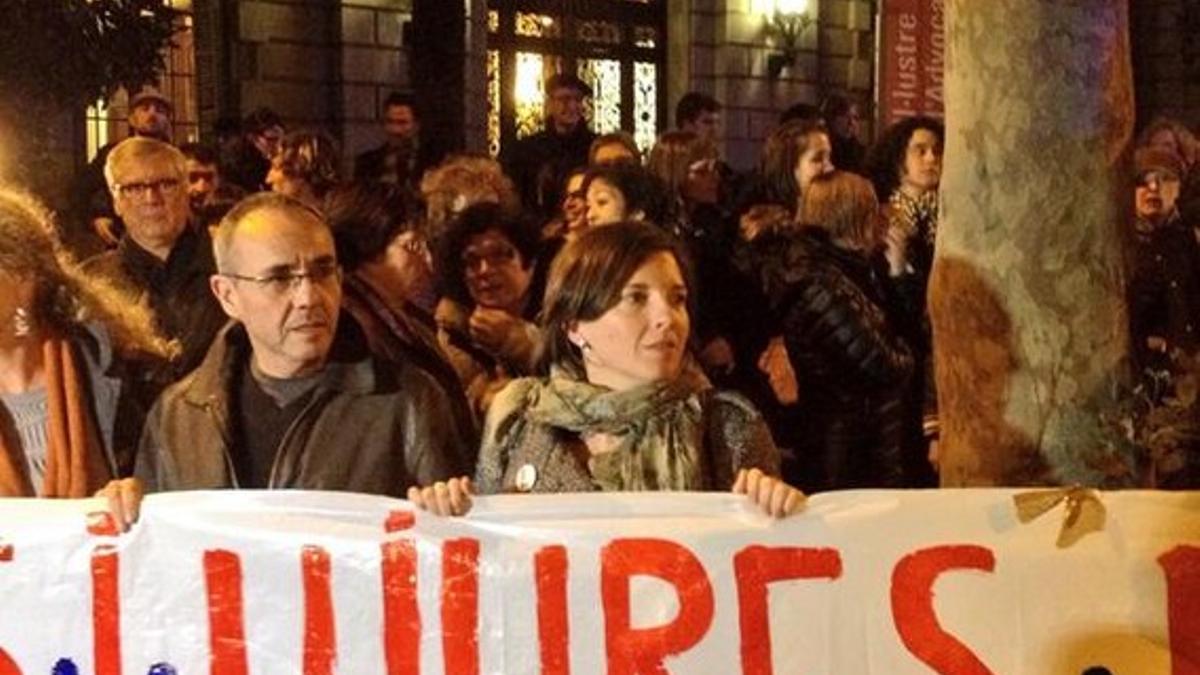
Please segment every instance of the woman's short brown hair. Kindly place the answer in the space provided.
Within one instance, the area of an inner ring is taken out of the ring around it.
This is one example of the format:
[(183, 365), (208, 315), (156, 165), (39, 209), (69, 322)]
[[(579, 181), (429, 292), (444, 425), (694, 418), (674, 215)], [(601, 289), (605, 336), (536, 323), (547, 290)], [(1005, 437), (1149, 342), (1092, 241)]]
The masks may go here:
[(827, 231), (832, 240), (849, 243), (856, 248), (868, 248), (876, 242), (880, 216), (878, 203), (871, 181), (856, 174), (842, 171), (835, 172), (814, 178), (802, 203), (799, 219), (801, 224), (818, 226)]
[(678, 263), (691, 299), (694, 287), (686, 254), (677, 241), (666, 232), (649, 224), (638, 222), (624, 222), (597, 228), (588, 228), (566, 245), (556, 257), (551, 267), (541, 314), (543, 330), (542, 359), (545, 366), (559, 366), (575, 377), (584, 377), (585, 373), (580, 352), (568, 339), (569, 326), (575, 322), (595, 320), (617, 304), (625, 284), (650, 257), (663, 252), (670, 253)]

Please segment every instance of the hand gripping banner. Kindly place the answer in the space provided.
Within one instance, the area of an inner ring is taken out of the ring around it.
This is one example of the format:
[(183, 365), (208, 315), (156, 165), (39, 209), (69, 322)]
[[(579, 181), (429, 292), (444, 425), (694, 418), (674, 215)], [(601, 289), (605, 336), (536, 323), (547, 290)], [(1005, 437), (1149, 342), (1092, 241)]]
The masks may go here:
[(919, 674), (1018, 674), (1107, 672), (1164, 675), (1200, 675), (1200, 493), (1050, 491), (1029, 495), (1010, 490), (841, 492), (814, 496), (804, 514), (778, 522), (760, 515), (741, 497), (717, 494), (505, 496), (480, 498), (467, 518), (449, 519), (414, 512), (402, 501), (346, 493), (264, 492), (179, 493), (150, 496), (133, 531), (117, 535), (95, 501), (0, 500), (0, 675), (330, 673), (408, 675), (440, 673)]

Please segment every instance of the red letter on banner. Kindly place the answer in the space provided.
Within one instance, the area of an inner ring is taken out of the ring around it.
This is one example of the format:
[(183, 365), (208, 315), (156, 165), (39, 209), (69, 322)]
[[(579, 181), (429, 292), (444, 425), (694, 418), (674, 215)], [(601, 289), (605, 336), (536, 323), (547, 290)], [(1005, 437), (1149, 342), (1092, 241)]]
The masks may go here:
[[(106, 545), (96, 547), (91, 560), (91, 572), (93, 588), (93, 647), (96, 675), (121, 675), (120, 637), (119, 564), (119, 556), (114, 547)], [(98, 536), (117, 536), (119, 532), (114, 519), (106, 512), (88, 513), (87, 533)]]
[[(417, 675), (419, 671), (419, 655), (421, 624), (417, 595), (417, 555), (413, 540), (406, 539), (381, 543), (383, 598), (384, 605), (385, 657), (388, 675)], [(394, 511), (384, 524), (386, 532), (395, 532), (410, 528), (414, 522), (412, 511)]]
[(892, 577), (891, 600), (894, 623), (907, 649), (919, 659), (939, 673), (959, 675), (991, 675), (991, 671), (963, 644), (939, 625), (933, 606), (933, 583), (942, 572), (954, 569), (974, 569), (990, 572), (994, 570), (995, 558), (990, 549), (969, 545), (934, 547), (917, 551), (902, 558), (895, 566)]
[(242, 594), (242, 574), (239, 555), (227, 550), (206, 550), (203, 555), (203, 560), (208, 608), (210, 640), (210, 672), (214, 675), (247, 675), (248, 671), (244, 632), (244, 608)]
[(546, 675), (569, 675), (569, 622), (567, 602), (567, 581), (568, 561), (566, 547), (559, 545), (542, 547), (535, 555), (535, 574), (537, 590), (538, 624), (541, 665), (541, 674)]
[(1181, 545), (1159, 557), (1158, 561), (1165, 573), (1167, 584), (1168, 621), (1172, 660), (1172, 675), (1200, 675), (1200, 547)]
[[(658, 539), (617, 539), (605, 546), (601, 554), (601, 589), (605, 618), (606, 647), (609, 675), (644, 674), (667, 675), (662, 660), (667, 656), (683, 652), (699, 642), (711, 624), (714, 611), (713, 593), (704, 567), (688, 549), (674, 542)], [(646, 575), (658, 577), (675, 586), (681, 605), (677, 617), (669, 624), (647, 629), (632, 629), (630, 621), (629, 579), (635, 575)]]
[(336, 659), (336, 635), (330, 576), (331, 564), (328, 552), (318, 546), (305, 546), (302, 550), (302, 571), (305, 605), (305, 621), (303, 655), (303, 675), (333, 675), (333, 666)]
[(446, 672), (456, 675), (473, 675), (479, 673), (478, 638), (478, 564), (480, 545), (477, 539), (465, 538), (445, 541), (443, 545), (441, 614), (443, 634), (443, 648)]
[(836, 579), (842, 575), (842, 564), (838, 550), (791, 547), (773, 548), (752, 544), (735, 555), (734, 564), (738, 592), (742, 671), (744, 675), (772, 675), (771, 640), (768, 611), (768, 583), (782, 580), (816, 578)]

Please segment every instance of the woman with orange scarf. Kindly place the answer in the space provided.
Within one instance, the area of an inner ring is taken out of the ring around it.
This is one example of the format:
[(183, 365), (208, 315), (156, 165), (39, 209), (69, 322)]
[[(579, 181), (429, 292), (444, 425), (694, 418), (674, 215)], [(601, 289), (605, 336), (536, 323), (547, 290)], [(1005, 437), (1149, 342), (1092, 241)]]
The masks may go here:
[(170, 356), (175, 348), (154, 332), (148, 311), (97, 279), (85, 277), (57, 241), (51, 215), (30, 196), (0, 186), (0, 497), (87, 498), (111, 479), (129, 471), (145, 407), (158, 384), (136, 378), (138, 373), (153, 372), (142, 365)]

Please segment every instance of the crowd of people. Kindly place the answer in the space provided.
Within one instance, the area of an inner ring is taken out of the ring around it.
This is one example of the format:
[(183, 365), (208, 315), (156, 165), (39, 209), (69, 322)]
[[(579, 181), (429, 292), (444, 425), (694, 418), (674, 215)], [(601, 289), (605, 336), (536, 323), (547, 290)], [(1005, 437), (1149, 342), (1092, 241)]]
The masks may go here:
[[(218, 145), (170, 144), (170, 102), (151, 90), (131, 98), (130, 137), (103, 149), (74, 186), (72, 206), (57, 218), (17, 188), (0, 189), (0, 496), (107, 497), (122, 523), (132, 522), (144, 492), (217, 488), (326, 488), (405, 497), (439, 514), (464, 514), (477, 493), (609, 490), (722, 490), (740, 493), (776, 517), (799, 511), (806, 492), (863, 487), (927, 487), (937, 485), (937, 410), (925, 298), (936, 238), (944, 127), (937, 120), (915, 116), (882, 130), (870, 148), (861, 140), (859, 105), (843, 96), (787, 109), (764, 142), (758, 167), (739, 174), (720, 157), (720, 102), (693, 92), (678, 101), (673, 128), (643, 156), (628, 133), (593, 134), (583, 113), (589, 87), (562, 73), (546, 83), (546, 128), (511, 145), (500, 157), (443, 153), (422, 134), (416, 104), (404, 94), (389, 96), (383, 109), (385, 143), (355, 158), (353, 176), (343, 176), (337, 144), (323, 131), (287, 131), (280, 117), (265, 108), (224, 129)], [(1147, 367), (1195, 347), (1200, 295), (1200, 179), (1195, 138), (1180, 124), (1161, 119), (1147, 126), (1136, 154), (1135, 260), (1130, 288), (1134, 358)]]

